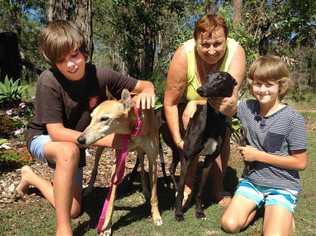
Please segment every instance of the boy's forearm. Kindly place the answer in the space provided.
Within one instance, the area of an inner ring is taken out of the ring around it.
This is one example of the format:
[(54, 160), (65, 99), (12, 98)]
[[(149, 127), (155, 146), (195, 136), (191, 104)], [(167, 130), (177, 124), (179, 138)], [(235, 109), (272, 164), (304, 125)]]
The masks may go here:
[(66, 142), (70, 142), (77, 143), (77, 139), (81, 133), (82, 132), (74, 130), (67, 128), (66, 128), (61, 124), (49, 124), (45, 125), (47, 126), (48, 133), (53, 141)]

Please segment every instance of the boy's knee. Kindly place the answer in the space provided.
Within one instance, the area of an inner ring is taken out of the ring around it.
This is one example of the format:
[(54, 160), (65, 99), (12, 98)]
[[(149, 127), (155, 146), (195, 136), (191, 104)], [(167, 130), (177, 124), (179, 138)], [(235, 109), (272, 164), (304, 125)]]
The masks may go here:
[(221, 226), (224, 231), (228, 233), (237, 233), (239, 232), (241, 228), (241, 224), (234, 218), (230, 216), (226, 216), (224, 215), (221, 219)]
[(77, 165), (79, 161), (80, 156), (80, 152), (78, 146), (72, 143), (63, 143), (65, 144), (61, 146), (59, 151), (58, 152), (57, 164), (63, 165), (66, 164), (67, 166), (71, 165)]

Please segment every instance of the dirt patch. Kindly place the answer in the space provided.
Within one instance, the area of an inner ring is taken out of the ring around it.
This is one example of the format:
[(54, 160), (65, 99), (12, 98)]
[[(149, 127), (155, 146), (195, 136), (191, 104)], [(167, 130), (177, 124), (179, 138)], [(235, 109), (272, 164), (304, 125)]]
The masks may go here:
[[(19, 199), (15, 192), (15, 189), (19, 182), (21, 178), (21, 168), (6, 172), (0, 173), (0, 208), (5, 208), (9, 204), (15, 202), (19, 202), (23, 203), (23, 201)], [(106, 149), (103, 153), (102, 157), (99, 163), (98, 173), (94, 187), (104, 187), (110, 184), (111, 173), (112, 167), (115, 163), (115, 158), (112, 149)], [(90, 148), (86, 160), (86, 165), (83, 170), (83, 187), (86, 188), (90, 178), (94, 163), (94, 158), (95, 150)], [(34, 171), (44, 177), (45, 179), (50, 180), (53, 178), (53, 170), (48, 167), (46, 163), (36, 162), (30, 165)], [(126, 174), (131, 172), (136, 162), (136, 157), (135, 153), (130, 153), (126, 163)], [(36, 201), (38, 193), (31, 188), (31, 194), (26, 196), (26, 201)], [(164, 148), (164, 154), (167, 168), (171, 160), (170, 156), (171, 156), (169, 148)], [(18, 147), (18, 151), (25, 156), (25, 148)], [(162, 176), (162, 171), (158, 162), (158, 176)], [(148, 169), (147, 165), (147, 161), (145, 160), (146, 169)]]

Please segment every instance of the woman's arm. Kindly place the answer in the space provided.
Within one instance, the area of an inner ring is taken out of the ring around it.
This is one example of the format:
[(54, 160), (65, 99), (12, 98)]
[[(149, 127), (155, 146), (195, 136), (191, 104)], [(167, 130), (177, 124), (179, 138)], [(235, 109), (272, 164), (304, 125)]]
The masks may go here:
[(268, 153), (263, 151), (260, 151), (255, 148), (251, 146), (247, 146), (243, 147), (237, 147), (245, 161), (251, 162), (256, 161), (264, 163), (275, 166), (281, 168), (292, 170), (303, 170), (306, 168), (308, 160), (308, 156), (306, 150), (302, 150), (292, 151), (290, 155), (288, 156), (281, 156), (273, 154)]
[(178, 104), (184, 92), (186, 87), (187, 77), (187, 59), (185, 54), (182, 48), (178, 48), (175, 53), (170, 64), (168, 72), (166, 88), (164, 95), (164, 109), (168, 126), (172, 135), (174, 142), (182, 149), (183, 144), (179, 126), (179, 120), (177, 104)]
[(210, 103), (215, 109), (219, 111), (225, 115), (230, 117), (234, 115), (236, 113), (237, 109), (237, 102), (239, 94), (239, 91), (243, 80), (245, 76), (246, 68), (246, 59), (245, 52), (241, 45), (238, 44), (236, 51), (232, 59), (232, 61), (229, 67), (228, 73), (230, 73), (237, 82), (237, 84), (234, 89), (233, 94), (231, 97), (227, 98), (223, 98), (213, 99)]

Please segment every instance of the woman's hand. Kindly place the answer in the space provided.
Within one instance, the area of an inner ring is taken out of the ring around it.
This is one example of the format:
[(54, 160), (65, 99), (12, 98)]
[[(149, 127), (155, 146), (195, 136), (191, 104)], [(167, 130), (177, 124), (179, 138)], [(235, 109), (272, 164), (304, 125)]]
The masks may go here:
[(194, 115), (196, 111), (197, 107), (197, 103), (195, 101), (192, 101), (188, 102), (182, 116), (183, 126), (184, 124), (184, 129), (186, 129), (188, 125), (189, 121)]
[(176, 143), (176, 145), (179, 149), (183, 150), (184, 146), (184, 141), (182, 139)]
[(234, 96), (230, 97), (220, 98), (210, 98), (208, 99), (208, 103), (216, 110), (220, 112), (226, 116), (231, 117), (236, 113), (237, 105), (237, 98), (236, 100)]
[(241, 146), (237, 147), (241, 155), (244, 160), (245, 161), (250, 162), (257, 161), (259, 156), (262, 152), (251, 146), (247, 145), (248, 146)]

